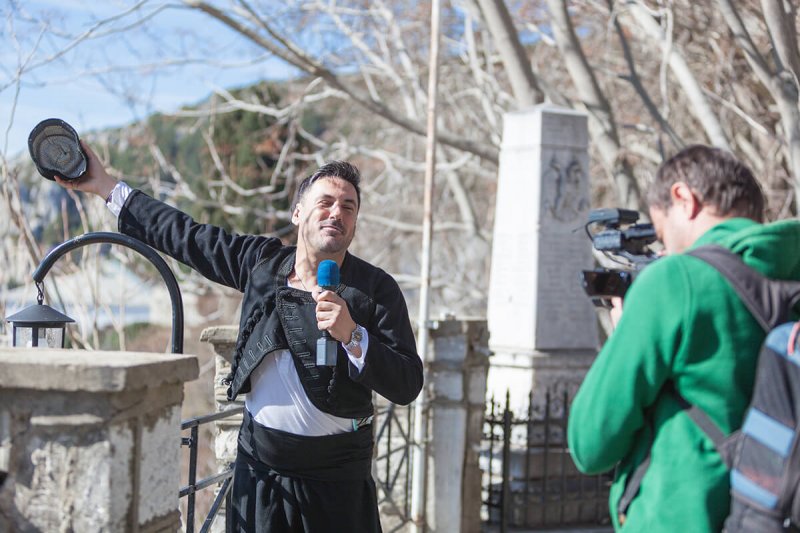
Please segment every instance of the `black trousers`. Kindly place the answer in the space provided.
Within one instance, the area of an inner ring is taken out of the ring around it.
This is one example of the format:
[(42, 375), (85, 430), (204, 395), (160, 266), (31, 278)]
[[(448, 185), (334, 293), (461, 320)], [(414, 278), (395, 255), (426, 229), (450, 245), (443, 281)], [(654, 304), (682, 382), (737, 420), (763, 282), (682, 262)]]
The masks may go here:
[(326, 533), (347, 532), (380, 533), (381, 529), (377, 505), (376, 487), (371, 475), (371, 464), (373, 443), (371, 427), (363, 427), (355, 432), (323, 437), (304, 437), (265, 427), (255, 422), (245, 408), (244, 418), (239, 437), (232, 489), (232, 509), (228, 519), (228, 531), (239, 533), (282, 533), (287, 532)]

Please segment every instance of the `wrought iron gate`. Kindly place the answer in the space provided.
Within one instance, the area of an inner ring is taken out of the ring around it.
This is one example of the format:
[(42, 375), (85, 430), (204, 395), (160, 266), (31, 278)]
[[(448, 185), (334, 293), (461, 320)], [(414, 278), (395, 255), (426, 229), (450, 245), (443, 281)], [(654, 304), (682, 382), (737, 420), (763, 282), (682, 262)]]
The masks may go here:
[(187, 497), (187, 511), (185, 519), (185, 533), (193, 533), (195, 529), (195, 496), (198, 491), (206, 488), (217, 487), (218, 491), (204, 520), (199, 533), (209, 532), (220, 509), (224, 504), (226, 511), (226, 516), (230, 516), (231, 501), (230, 496), (230, 486), (233, 474), (233, 465), (218, 473), (197, 481), (197, 462), (199, 442), (199, 426), (238, 415), (242, 414), (242, 407), (235, 408), (182, 421), (181, 430), (190, 432), (190, 436), (181, 438), (181, 446), (189, 447), (189, 461), (188, 484), (180, 489), (179, 498)]
[(571, 458), (566, 440), (569, 399), (566, 393), (555, 399), (548, 390), (543, 404), (537, 405), (530, 394), (526, 417), (515, 417), (510, 408), (509, 394), (506, 395), (504, 406), (492, 399), (487, 407), (483, 447), (483, 517), (486, 522), (499, 525), (502, 533), (510, 527), (538, 528), (571, 525), (605, 525), (609, 523), (608, 506), (608, 490), (611, 480), (610, 475), (587, 476), (578, 472)]

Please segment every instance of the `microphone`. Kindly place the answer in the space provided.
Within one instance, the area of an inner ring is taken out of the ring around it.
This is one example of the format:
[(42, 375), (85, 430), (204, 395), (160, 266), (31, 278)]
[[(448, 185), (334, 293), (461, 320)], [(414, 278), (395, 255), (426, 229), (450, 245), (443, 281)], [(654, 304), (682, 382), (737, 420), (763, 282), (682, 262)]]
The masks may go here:
[[(321, 337), (317, 340), (316, 351), (316, 366), (335, 366), (337, 361), (337, 347), (338, 342), (332, 338), (327, 330), (323, 330)], [(336, 262), (331, 260), (322, 260), (318, 266), (317, 277), (317, 283), (322, 289), (327, 290), (334, 291), (339, 284), (340, 280), (339, 268)]]

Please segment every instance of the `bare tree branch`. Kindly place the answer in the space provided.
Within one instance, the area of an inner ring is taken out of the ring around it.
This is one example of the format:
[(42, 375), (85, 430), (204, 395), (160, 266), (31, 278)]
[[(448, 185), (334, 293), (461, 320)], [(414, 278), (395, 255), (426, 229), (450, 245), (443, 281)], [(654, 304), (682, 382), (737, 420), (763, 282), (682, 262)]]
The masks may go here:
[(613, 0), (607, 0), (609, 10), (618, 37), (620, 42), (623, 54), (629, 70), (629, 75), (624, 78), (630, 82), (641, 99), (649, 113), (659, 125), (661, 129), (670, 139), (675, 146), (680, 148), (684, 146), (684, 143), (675, 130), (661, 114), (656, 105), (650, 97), (649, 92), (645, 89), (637, 72), (636, 63), (631, 50), (626, 36), (618, 17), (614, 11)]
[[(424, 136), (426, 132), (424, 123), (407, 119), (398, 115), (385, 105), (374, 100), (357, 89), (345, 83), (342, 79), (296, 47), (270, 27), (262, 18), (258, 18), (261, 27), (271, 35), (283, 48), (264, 38), (253, 30), (244, 26), (220, 10), (204, 1), (192, 0), (185, 0), (187, 5), (204, 12), (271, 52), (285, 61), (310, 74), (322, 78), (333, 87), (347, 93), (353, 101), (369, 111), (415, 134)], [(495, 164), (498, 162), (498, 149), (457, 136), (445, 131), (437, 132), (439, 141), (448, 146), (475, 154)]]
[(729, 27), (733, 34), (734, 39), (750, 64), (755, 74), (765, 86), (769, 86), (771, 81), (772, 74), (767, 62), (758, 50), (743, 22), (738, 11), (731, 0), (717, 0), (718, 5)]
[(691, 104), (689, 109), (697, 118), (713, 145), (730, 150), (730, 145), (714, 111), (709, 104), (700, 85), (685, 59), (677, 50), (675, 44), (670, 41), (651, 14), (641, 5), (640, 0), (636, 0), (627, 3), (630, 12), (641, 27), (654, 39), (661, 45), (667, 55), (670, 68), (683, 89)]
[[(794, 73), (786, 69), (779, 60), (776, 71), (772, 71), (757, 49), (738, 12), (731, 0), (717, 0), (737, 43), (743, 51), (752, 69), (766, 87), (777, 103), (786, 144), (786, 149), (793, 179), (793, 184), (795, 191), (796, 202), (800, 204), (800, 110), (798, 106), (800, 99), (800, 89), (797, 78)], [(771, 34), (771, 41), (787, 39), (779, 35)], [(784, 24), (770, 29), (778, 32), (782, 31)], [(795, 20), (791, 20), (790, 27), (795, 28)]]
[(552, 22), (553, 33), (568, 71), (589, 116), (589, 125), (592, 137), (597, 146), (607, 172), (613, 179), (619, 200), (623, 206), (639, 209), (643, 208), (638, 185), (629, 162), (624, 156), (615, 123), (614, 114), (607, 99), (601, 90), (596, 78), (582, 50), (576, 35), (567, 10), (567, 0), (547, 0)]
[(796, 15), (796, 8), (793, 2), (781, 0), (762, 0), (761, 3), (764, 16), (778, 58), (782, 65), (791, 72), (796, 80), (800, 77), (800, 55), (798, 49), (797, 31), (795, 27)]

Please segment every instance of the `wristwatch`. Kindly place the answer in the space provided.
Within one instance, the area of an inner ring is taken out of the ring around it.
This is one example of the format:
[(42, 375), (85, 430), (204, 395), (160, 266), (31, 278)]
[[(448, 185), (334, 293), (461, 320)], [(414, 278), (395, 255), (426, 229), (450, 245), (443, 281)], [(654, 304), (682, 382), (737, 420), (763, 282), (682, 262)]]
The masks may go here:
[(351, 335), (349, 342), (344, 345), (345, 349), (349, 351), (353, 350), (359, 346), (364, 336), (364, 328), (357, 324)]

